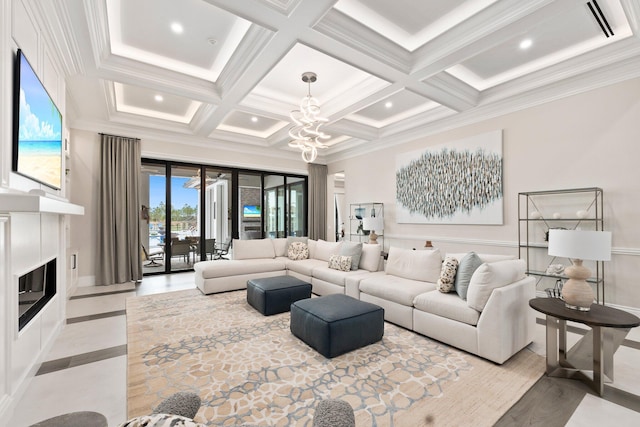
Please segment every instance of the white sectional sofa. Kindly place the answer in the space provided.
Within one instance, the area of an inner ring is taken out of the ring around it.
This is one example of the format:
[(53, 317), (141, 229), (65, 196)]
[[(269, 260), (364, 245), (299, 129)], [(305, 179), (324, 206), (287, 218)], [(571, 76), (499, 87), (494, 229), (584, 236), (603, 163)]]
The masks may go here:
[(458, 289), (447, 293), (437, 290), (443, 264), (440, 250), (411, 250), (391, 247), (383, 270), (380, 245), (362, 245), (362, 254), (355, 270), (340, 271), (327, 265), (331, 255), (353, 253), (354, 244), (350, 242), (331, 242), (308, 240), (309, 259), (293, 261), (286, 256), (291, 239), (234, 240), (234, 259), (227, 261), (206, 261), (195, 264), (197, 286), (205, 294), (245, 288), (248, 279), (288, 274), (311, 283), (314, 294), (344, 293), (358, 299), (379, 305), (385, 309), (385, 320), (501, 364), (532, 341), (535, 322), (534, 312), (528, 305), (528, 301), (535, 296), (535, 279), (524, 275), (525, 268), (524, 261), (498, 255), (469, 253), (446, 255), (460, 262), (455, 284)]
[[(381, 268), (381, 245), (359, 245), (349, 242), (328, 242), (321, 240), (309, 240), (305, 238), (277, 238), (273, 239), (233, 240), (233, 260), (200, 261), (194, 265), (196, 286), (205, 294), (209, 294), (233, 290), (246, 289), (248, 279), (286, 275), (291, 275), (312, 284), (313, 293), (320, 295), (336, 293), (345, 293), (344, 288), (347, 277), (357, 278)], [(350, 253), (354, 247), (362, 247), (359, 259), (354, 269), (346, 272), (328, 268), (328, 262), (332, 254), (336, 255)], [(296, 241), (302, 241), (308, 244), (309, 258), (301, 260), (292, 260), (287, 257), (288, 245)]]

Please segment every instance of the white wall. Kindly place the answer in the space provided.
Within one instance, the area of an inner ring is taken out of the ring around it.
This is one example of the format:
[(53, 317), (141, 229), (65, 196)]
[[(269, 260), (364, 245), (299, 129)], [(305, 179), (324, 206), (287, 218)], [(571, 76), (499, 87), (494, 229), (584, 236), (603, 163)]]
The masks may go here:
[[(57, 214), (34, 212), (12, 212), (10, 203), (3, 203), (0, 213), (0, 269), (0, 330), (0, 419), (9, 419), (14, 406), (20, 398), (26, 386), (64, 324), (66, 295), (66, 264), (65, 217)], [(54, 190), (12, 172), (11, 165), (13, 114), (13, 66), (17, 49), (21, 48), (65, 119), (65, 80), (53, 49), (48, 45), (43, 29), (39, 27), (31, 2), (26, 0), (0, 1), (0, 144), (0, 196), (10, 193), (22, 193), (36, 189), (57, 197), (64, 196), (66, 191), (65, 182), (61, 191)], [(57, 294), (22, 330), (18, 331), (18, 276), (43, 263), (57, 257)]]
[[(568, 188), (601, 187), (604, 191), (605, 230), (612, 230), (614, 251), (612, 261), (605, 263), (606, 303), (640, 308), (640, 287), (635, 286), (640, 252), (640, 227), (637, 222), (640, 209), (640, 99), (640, 79), (635, 79), (438, 134), (409, 143), (377, 151), (359, 157), (329, 164), (329, 174), (344, 171), (346, 175), (345, 190), (347, 203), (378, 201), (385, 203), (385, 246), (421, 247), (428, 238), (445, 251), (459, 251), (466, 248), (517, 255), (517, 201), (519, 192)], [(395, 216), (395, 158), (397, 154), (457, 140), (496, 129), (503, 129), (504, 226), (396, 224)]]
[(96, 246), (97, 236), (97, 211), (99, 192), (100, 151), (100, 136), (96, 133), (71, 129), (70, 135), (71, 143), (71, 158), (68, 166), (69, 170), (70, 184), (69, 190), (71, 202), (85, 207), (85, 216), (75, 216), (71, 218), (70, 246), (72, 251), (78, 253), (77, 265), (78, 271), (78, 286), (95, 285)]

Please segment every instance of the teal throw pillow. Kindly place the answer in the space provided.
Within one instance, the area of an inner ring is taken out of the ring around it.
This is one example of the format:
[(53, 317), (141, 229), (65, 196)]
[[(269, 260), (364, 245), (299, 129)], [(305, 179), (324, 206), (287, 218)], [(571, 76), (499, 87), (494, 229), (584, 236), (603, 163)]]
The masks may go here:
[(457, 271), (455, 281), (455, 291), (463, 300), (467, 300), (467, 291), (472, 276), (475, 271), (483, 262), (475, 252), (470, 252), (460, 260)]
[(349, 242), (345, 241), (342, 243), (339, 255), (346, 256), (351, 256), (351, 270), (357, 270), (358, 268), (362, 253), (362, 243)]

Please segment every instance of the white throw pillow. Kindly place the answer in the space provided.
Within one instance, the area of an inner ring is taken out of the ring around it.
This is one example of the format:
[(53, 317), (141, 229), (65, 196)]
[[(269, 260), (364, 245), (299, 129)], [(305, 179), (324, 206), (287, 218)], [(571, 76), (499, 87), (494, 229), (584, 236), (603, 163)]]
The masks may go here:
[(285, 254), (289, 253), (288, 252), (289, 246), (292, 242), (300, 242), (307, 243), (308, 239), (308, 237), (304, 236), (289, 236), (287, 237), (286, 238), (286, 243)]
[(233, 258), (238, 260), (245, 259), (270, 258), (275, 258), (275, 252), (273, 244), (270, 239), (259, 239), (247, 240), (233, 239)]
[(467, 293), (467, 303), (469, 307), (481, 312), (484, 308), (493, 290), (497, 288), (505, 286), (520, 280), (525, 277), (526, 264), (524, 260), (519, 259), (517, 260), (508, 260), (482, 264), (474, 273), (470, 281)]
[(307, 244), (302, 242), (292, 242), (289, 246), (288, 251), (288, 255), (287, 255), (290, 260), (303, 260), (309, 258), (309, 252)]
[(362, 253), (359, 264), (359, 268), (372, 272), (378, 271), (378, 267), (379, 268), (382, 249), (380, 244), (364, 244), (362, 247)]
[(341, 242), (329, 242), (318, 239), (315, 245), (314, 256), (315, 260), (316, 259), (329, 262), (330, 255), (339, 254), (340, 250)]
[(119, 425), (119, 427), (205, 427), (205, 425), (196, 422), (190, 419), (181, 416), (169, 414), (153, 414), (133, 418)]
[(334, 254), (329, 257), (328, 266), (330, 269), (334, 269), (345, 272), (351, 271), (352, 257), (350, 256), (338, 255)]
[(386, 274), (392, 275), (404, 278), (427, 282), (436, 283), (440, 275), (442, 261), (439, 249), (431, 250), (413, 250), (391, 247), (389, 251), (386, 268)]
[(454, 257), (446, 257), (442, 264), (441, 273), (439, 278), (437, 282), (437, 288), (439, 292), (447, 293), (455, 290), (455, 279), (458, 266), (458, 260)]

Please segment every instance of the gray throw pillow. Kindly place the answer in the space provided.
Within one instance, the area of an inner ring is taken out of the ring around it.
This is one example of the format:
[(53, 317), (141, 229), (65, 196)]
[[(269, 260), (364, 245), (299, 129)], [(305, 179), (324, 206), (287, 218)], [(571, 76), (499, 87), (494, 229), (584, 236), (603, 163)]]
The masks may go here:
[(463, 257), (458, 266), (455, 281), (455, 291), (463, 300), (467, 300), (467, 291), (472, 276), (475, 271), (483, 262), (475, 252), (470, 252)]
[(362, 253), (362, 243), (350, 242), (344, 241), (341, 246), (339, 255), (347, 256), (351, 256), (351, 270), (357, 270), (359, 265)]

